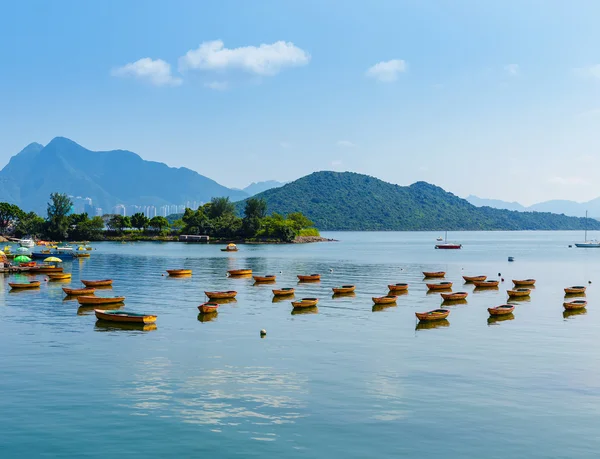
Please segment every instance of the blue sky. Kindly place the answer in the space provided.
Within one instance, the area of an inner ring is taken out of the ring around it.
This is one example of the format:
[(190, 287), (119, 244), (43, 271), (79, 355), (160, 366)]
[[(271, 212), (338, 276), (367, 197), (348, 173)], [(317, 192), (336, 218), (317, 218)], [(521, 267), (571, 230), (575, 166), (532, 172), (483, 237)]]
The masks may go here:
[(316, 170), (352, 170), (403, 185), (426, 179), (463, 197), (469, 194), (529, 203), (558, 198), (585, 200), (600, 196), (600, 168), (596, 165), (600, 143), (600, 28), (600, 1), (531, 0), (494, 2), (473, 0), (271, 1), (55, 1), (4, 2), (0, 19), (0, 166), (32, 140), (45, 144), (55, 136), (66, 136), (93, 150), (128, 149), (146, 158), (196, 170), (228, 186), (242, 187), (251, 182), (270, 179), (289, 181)]

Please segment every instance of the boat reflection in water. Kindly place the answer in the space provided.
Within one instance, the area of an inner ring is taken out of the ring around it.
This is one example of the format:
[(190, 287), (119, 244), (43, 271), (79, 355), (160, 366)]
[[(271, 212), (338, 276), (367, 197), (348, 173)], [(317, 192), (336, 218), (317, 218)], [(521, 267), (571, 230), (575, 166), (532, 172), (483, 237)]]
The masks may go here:
[(376, 304), (372, 306), (372, 312), (380, 312), (390, 308), (396, 308), (397, 306), (397, 304), (393, 303), (391, 304)]
[(143, 332), (156, 330), (157, 328), (156, 323), (145, 324), (141, 323), (123, 323), (98, 320), (95, 325), (95, 331), (101, 332), (114, 331), (143, 331)]
[(318, 307), (316, 306), (311, 306), (313, 307), (293, 308), (290, 315), (312, 314), (317, 314), (318, 312)]
[[(95, 309), (99, 309), (99, 305), (87, 305), (83, 306), (79, 306), (77, 311), (77, 315), (93, 315)], [(121, 303), (117, 303), (102, 305), (101, 308), (103, 310), (116, 310), (121, 309), (126, 304), (122, 302)]]
[(515, 317), (513, 313), (508, 314), (489, 316), (487, 322), (489, 326), (494, 325), (496, 325), (501, 322), (513, 320)]
[(216, 319), (218, 315), (218, 311), (213, 311), (215, 312), (203, 313), (199, 313), (197, 319), (198, 321), (203, 323), (208, 322), (210, 322)]
[(414, 330), (422, 330), (439, 328), (448, 327), (450, 326), (450, 322), (446, 319), (439, 319), (441, 320), (423, 321), (419, 321), (416, 326)]
[(568, 319), (574, 317), (574, 316), (585, 315), (587, 314), (587, 310), (584, 308), (580, 309), (570, 310), (564, 310), (562, 314), (564, 319)]
[(215, 298), (210, 300), (211, 303), (222, 304), (236, 303), (238, 301), (234, 298)]
[(333, 293), (331, 298), (333, 299), (350, 298), (356, 297), (356, 292), (349, 292), (347, 293)]
[(465, 299), (460, 299), (458, 300), (445, 300), (440, 303), (444, 306), (448, 306), (463, 305), (468, 304), (468, 301)]
[(272, 301), (272, 303), (288, 302), (291, 300), (295, 299), (295, 295), (293, 293), (292, 295), (286, 296), (273, 296)]

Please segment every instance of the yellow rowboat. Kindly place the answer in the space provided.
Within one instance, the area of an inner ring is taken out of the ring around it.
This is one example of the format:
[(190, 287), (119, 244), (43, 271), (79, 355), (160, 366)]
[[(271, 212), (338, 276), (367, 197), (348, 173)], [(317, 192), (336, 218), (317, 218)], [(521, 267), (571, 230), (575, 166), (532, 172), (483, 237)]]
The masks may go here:
[(192, 275), (192, 270), (190, 269), (173, 269), (171, 270), (167, 270), (168, 275), (174, 277), (183, 276), (187, 276)]
[(437, 284), (427, 283), (426, 286), (427, 286), (429, 290), (438, 290), (451, 289), (453, 284), (452, 282), (442, 282)]
[(466, 283), (481, 282), (485, 281), (487, 278), (487, 276), (483, 275), (479, 275), (481, 276), (462, 276), (464, 280)]
[(238, 250), (238, 249), (236, 245), (232, 243), (230, 243), (224, 248), (220, 249), (221, 251), (226, 252), (237, 252)]
[(77, 299), (80, 305), (94, 305), (111, 304), (115, 304), (124, 302), (125, 297), (98, 297), (89, 295), (91, 296), (78, 296)]
[(37, 266), (29, 269), (28, 272), (30, 274), (44, 274), (57, 273), (61, 273), (63, 272), (63, 268), (61, 267), (47, 266)]
[(10, 289), (28, 289), (39, 288), (40, 286), (40, 281), (30, 281), (32, 282), (18, 283), (11, 283), (7, 284), (12, 288)]
[(372, 300), (374, 304), (392, 304), (396, 302), (397, 298), (397, 296), (393, 295), (386, 295), (388, 296), (378, 297), (372, 297)]
[(518, 287), (521, 286), (531, 286), (535, 285), (536, 280), (534, 279), (525, 279), (523, 280), (512, 280), (513, 284)]
[(264, 276), (253, 276), (255, 283), (271, 283), (276, 281), (276, 276), (274, 275), (266, 275)]
[(586, 287), (584, 286), (573, 286), (564, 289), (566, 295), (567, 294), (573, 294), (571, 295), (578, 294), (582, 294), (586, 292)]
[(277, 297), (294, 295), (296, 289), (292, 288), (283, 288), (281, 289), (276, 289), (272, 290), (273, 294)]
[(128, 312), (124, 311), (114, 311), (98, 310), (98, 309), (94, 311), (97, 318), (99, 320), (114, 322), (127, 323), (150, 324), (154, 323), (158, 317), (155, 315), (141, 314)]
[(444, 278), (446, 273), (442, 271), (437, 271), (439, 272), (423, 272), (424, 277), (427, 278)]
[(526, 297), (530, 296), (531, 291), (530, 289), (522, 288), (517, 288), (519, 289), (509, 290), (507, 292), (509, 297), (513, 298)]
[(232, 299), (236, 297), (237, 293), (236, 291), (219, 291), (215, 292), (205, 291), (205, 295), (211, 300), (216, 299)]
[(467, 292), (454, 292), (452, 293), (442, 293), (440, 294), (444, 301), (445, 300), (451, 301), (456, 300), (461, 300), (467, 298), (468, 294)]
[(575, 301), (568, 302), (564, 302), (563, 305), (566, 311), (567, 310), (576, 310), (585, 308), (587, 305), (587, 301), (583, 300), (573, 300)]
[(212, 313), (216, 313), (219, 306), (217, 303), (212, 303), (208, 302), (198, 306), (198, 308), (199, 312), (205, 314)]
[(496, 307), (488, 308), (488, 310), (489, 314), (494, 316), (511, 314), (514, 310), (516, 306), (509, 304), (505, 304)]
[(428, 321), (446, 319), (450, 313), (450, 310), (446, 309), (437, 309), (422, 313), (415, 313), (416, 317), (421, 321)]
[(311, 274), (309, 275), (299, 275), (297, 276), (300, 282), (307, 282), (316, 281), (320, 281), (321, 277), (320, 274)]
[(333, 287), (332, 290), (334, 294), (342, 294), (353, 293), (357, 287), (353, 285), (342, 285), (344, 286), (337, 287)]
[(474, 281), (473, 284), (474, 284), (476, 288), (494, 288), (499, 286), (499, 281), (497, 280), (486, 280), (484, 281)]
[(295, 301), (292, 302), (292, 306), (295, 308), (307, 308), (316, 306), (318, 302), (318, 298), (302, 298), (301, 300)]
[(51, 281), (58, 280), (66, 280), (71, 279), (72, 276), (71, 273), (50, 273), (52, 274), (48, 274), (48, 276)]
[(233, 277), (240, 276), (248, 276), (252, 274), (252, 269), (237, 269), (233, 270), (229, 270), (227, 271), (229, 275), (229, 276)]
[(81, 280), (82, 283), (87, 287), (102, 287), (111, 286), (113, 282), (111, 279), (107, 279), (103, 280)]
[(399, 292), (403, 292), (408, 290), (409, 284), (405, 283), (398, 283), (396, 284), (392, 284), (388, 285), (388, 287), (389, 291), (394, 293)]
[(76, 289), (64, 287), (62, 289), (66, 295), (74, 296), (85, 295), (92, 295), (94, 294), (96, 289), (94, 288), (88, 288)]

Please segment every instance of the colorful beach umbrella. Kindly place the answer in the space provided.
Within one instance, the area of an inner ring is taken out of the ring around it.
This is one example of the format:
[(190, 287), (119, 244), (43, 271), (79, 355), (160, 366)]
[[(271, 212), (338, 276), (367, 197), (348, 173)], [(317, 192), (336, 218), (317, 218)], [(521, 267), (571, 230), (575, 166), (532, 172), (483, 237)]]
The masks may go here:
[(14, 258), (14, 262), (21, 263), (26, 263), (31, 261), (31, 258), (27, 256), (23, 255), (21, 255)]
[(45, 259), (44, 260), (45, 263), (60, 263), (63, 261), (59, 258), (55, 257), (52, 256)]

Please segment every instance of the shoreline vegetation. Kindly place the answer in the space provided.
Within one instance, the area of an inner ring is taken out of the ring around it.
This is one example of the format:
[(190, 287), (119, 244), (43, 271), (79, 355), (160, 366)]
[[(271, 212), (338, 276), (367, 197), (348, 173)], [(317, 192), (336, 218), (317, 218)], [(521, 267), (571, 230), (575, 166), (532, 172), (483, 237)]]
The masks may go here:
[(312, 222), (300, 212), (293, 212), (286, 215), (275, 213), (267, 216), (267, 204), (263, 199), (252, 198), (246, 199), (242, 217), (236, 216), (236, 206), (226, 197), (213, 198), (210, 202), (199, 207), (195, 210), (186, 208), (184, 213), (167, 218), (160, 216), (149, 218), (140, 212), (131, 216), (109, 215), (89, 217), (87, 213), (75, 214), (71, 212), (73, 205), (67, 194), (51, 193), (47, 208), (47, 217), (43, 218), (32, 211), (27, 213), (15, 205), (0, 201), (0, 235), (16, 238), (33, 237), (43, 240), (62, 241), (161, 241), (165, 242), (179, 241), (179, 235), (208, 235), (211, 243), (246, 243), (250, 244), (271, 243), (305, 243), (331, 241), (330, 239), (322, 238)]

